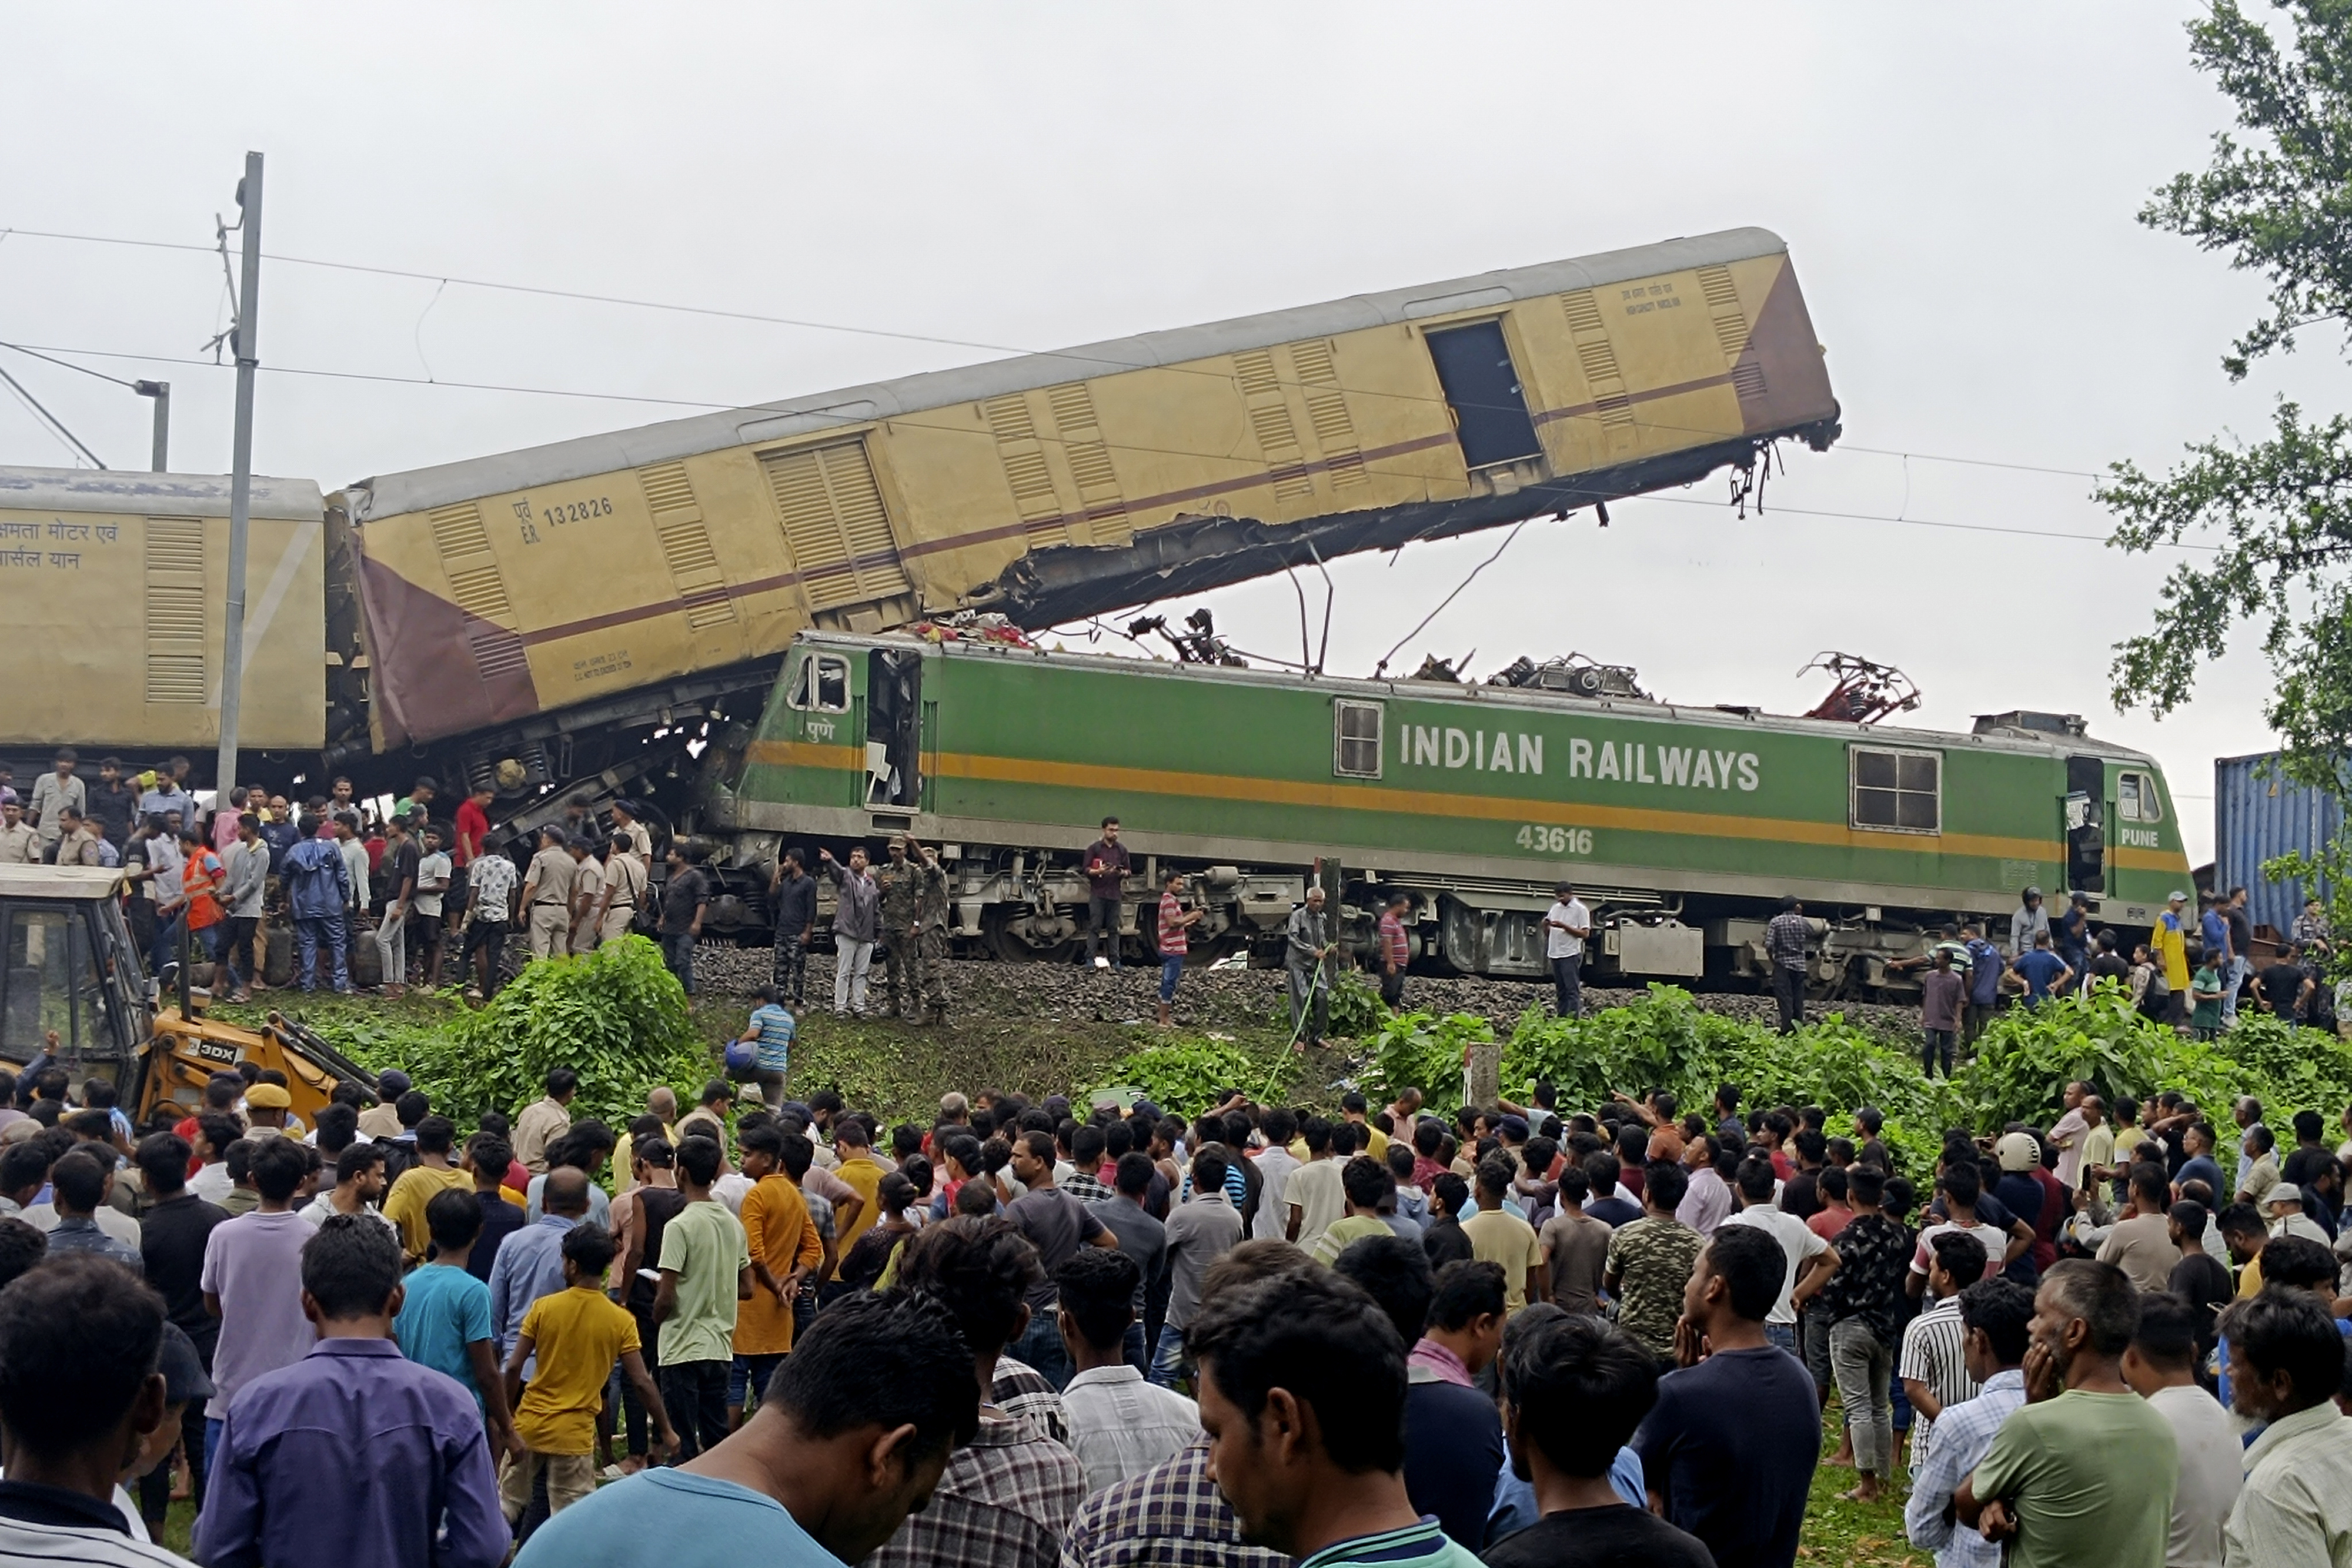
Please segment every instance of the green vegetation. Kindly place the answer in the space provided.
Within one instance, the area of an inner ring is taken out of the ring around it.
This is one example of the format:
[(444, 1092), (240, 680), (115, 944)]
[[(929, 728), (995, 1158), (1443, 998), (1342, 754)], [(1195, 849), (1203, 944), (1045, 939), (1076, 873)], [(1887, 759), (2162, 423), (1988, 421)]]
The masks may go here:
[(1374, 1039), (1367, 1087), (1389, 1097), (1410, 1085), (1423, 1088), (1432, 1107), (1449, 1113), (1461, 1103), (1462, 1052), (1468, 1045), (1499, 1043), (1505, 1094), (1522, 1101), (1538, 1080), (1556, 1084), (1562, 1105), (1592, 1108), (1617, 1092), (1671, 1092), (1687, 1107), (1703, 1109), (1720, 1082), (1738, 1085), (1743, 1105), (1821, 1104), (1836, 1123), (1864, 1103), (1885, 1112), (1888, 1145), (1909, 1175), (1925, 1176), (1946, 1127), (1989, 1133), (2012, 1121), (2047, 1123), (2066, 1081), (2086, 1079), (2109, 1099), (2176, 1089), (2217, 1113), (2237, 1094), (2252, 1093), (2275, 1105), (2335, 1111), (2352, 1102), (2352, 1049), (2330, 1034), (2247, 1013), (2233, 1032), (2207, 1044), (2138, 1016), (2112, 987), (2091, 999), (2066, 998), (2000, 1014), (1956, 1079), (1928, 1078), (1921, 1071), (1911, 1035), (1875, 1035), (1834, 1014), (1785, 1037), (1765, 1026), (1700, 1009), (1688, 993), (1662, 984), (1634, 1004), (1562, 1021), (1532, 1007), (1502, 1040), (1483, 1018), (1409, 1014), (1390, 1020)]
[[(2011, 1121), (2048, 1122), (2064, 1082), (2085, 1078), (2109, 1099), (2177, 1089), (2216, 1113), (2242, 1092), (2278, 1106), (2335, 1112), (2352, 1103), (2352, 1048), (2329, 1034), (2249, 1013), (2221, 1040), (2200, 1043), (2139, 1017), (2114, 992), (2003, 1012), (1954, 1080), (1924, 1076), (1909, 1032), (1872, 1031), (1834, 1014), (1790, 1035), (1701, 1008), (1686, 991), (1658, 985), (1638, 1002), (1563, 1021), (1533, 1006), (1503, 1038), (1479, 1016), (1412, 1013), (1383, 1020), (1357, 1042), (1295, 1052), (1286, 1023), (1262, 1020), (1219, 1032), (1161, 1032), (1145, 1024), (1024, 1013), (976, 998), (948, 1029), (908, 1029), (890, 1019), (846, 1020), (815, 1010), (803, 1019), (791, 1077), (796, 1093), (828, 1086), (887, 1120), (926, 1120), (945, 1089), (1007, 1088), (1035, 1095), (1118, 1086), (1139, 1090), (1173, 1113), (1194, 1114), (1236, 1086), (1255, 1098), (1324, 1104), (1349, 1081), (1382, 1098), (1414, 1085), (1440, 1114), (1460, 1107), (1465, 1047), (1499, 1043), (1504, 1093), (1524, 1101), (1538, 1080), (1556, 1084), (1563, 1105), (1596, 1107), (1614, 1093), (1664, 1089), (1699, 1110), (1725, 1081), (1740, 1086), (1744, 1104), (1822, 1104), (1837, 1122), (1865, 1103), (1885, 1112), (1887, 1142), (1907, 1174), (1925, 1175), (1946, 1127), (1990, 1132)], [(492, 1106), (512, 1113), (536, 1097), (549, 1067), (572, 1064), (583, 1073), (582, 1112), (617, 1122), (641, 1107), (646, 1090), (665, 1082), (689, 1099), (718, 1069), (718, 1045), (741, 1032), (750, 1003), (733, 997), (685, 998), (641, 938), (579, 961), (533, 965), (488, 1008), (471, 1011), (449, 997), (272, 998), (370, 1068), (400, 1067), (463, 1123)], [(257, 1023), (264, 1009), (220, 1007), (223, 1019)]]

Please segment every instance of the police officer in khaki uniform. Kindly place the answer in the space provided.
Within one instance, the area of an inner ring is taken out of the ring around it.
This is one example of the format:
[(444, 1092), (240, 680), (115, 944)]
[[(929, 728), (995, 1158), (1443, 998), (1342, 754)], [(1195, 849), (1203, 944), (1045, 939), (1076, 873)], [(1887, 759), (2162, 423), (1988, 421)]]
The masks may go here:
[(597, 929), (599, 945), (615, 941), (631, 929), (647, 883), (646, 867), (628, 839), (615, 835), (604, 871), (604, 898), (598, 914)]
[(583, 836), (572, 838), (566, 846), (575, 869), (571, 902), (570, 952), (580, 956), (593, 951), (599, 942), (601, 911), (605, 885), (604, 868), (596, 858), (593, 841)]
[(577, 869), (564, 844), (563, 829), (551, 823), (540, 831), (541, 847), (528, 867), (521, 902), (527, 913), (530, 950), (533, 958), (558, 956), (567, 953), (571, 919), (571, 899)]

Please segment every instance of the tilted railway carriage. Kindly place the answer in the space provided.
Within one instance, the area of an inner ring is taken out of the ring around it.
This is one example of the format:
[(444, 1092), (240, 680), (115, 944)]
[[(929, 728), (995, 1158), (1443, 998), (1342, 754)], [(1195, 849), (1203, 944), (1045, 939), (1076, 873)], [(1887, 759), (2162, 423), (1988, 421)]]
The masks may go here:
[(2024, 885), (2090, 894), (2101, 923), (2143, 930), (2189, 872), (2168, 789), (2150, 758), (2090, 739), (2076, 722), (2032, 713), (1992, 716), (1962, 736), (1509, 687), (1410, 680), (1371, 682), (1011, 648), (810, 632), (796, 640), (759, 727), (721, 737), (708, 779), (707, 821), (754, 861), (792, 843), (857, 841), (906, 827), (941, 850), (951, 868), (959, 932), (1009, 954), (1062, 955), (1081, 934), (1086, 891), (1077, 859), (1105, 814), (1119, 815), (1139, 873), (1129, 884), (1129, 921), (1157, 899), (1157, 873), (1171, 864), (1195, 875), (1196, 953), (1268, 946), (1314, 873), (1341, 890), (1356, 940), (1390, 890), (1416, 895), (1416, 953), (1457, 972), (1533, 976), (1546, 969), (1539, 922), (1555, 880), (1571, 879), (1602, 919), (1591, 967), (1598, 976), (1723, 978), (1762, 972), (1762, 925), (1783, 894), (1800, 895), (1816, 924), (1816, 980), (1826, 988), (1910, 989), (1885, 963), (1922, 948), (1921, 925), (1959, 913), (2005, 918)]
[[(440, 773), (482, 779), (510, 756), (531, 782), (565, 783), (557, 737), (765, 691), (776, 657), (803, 628), (873, 633), (960, 609), (986, 609), (1034, 628), (1255, 577), (1293, 565), (1568, 511), (1752, 465), (1772, 440), (1833, 441), (1838, 408), (1785, 245), (1767, 230), (1739, 229), (933, 373), (361, 481), (342, 493), (359, 543), (358, 585), (374, 685), (368, 720), (377, 751), (449, 742), (434, 758)], [(606, 765), (586, 749), (577, 776)]]

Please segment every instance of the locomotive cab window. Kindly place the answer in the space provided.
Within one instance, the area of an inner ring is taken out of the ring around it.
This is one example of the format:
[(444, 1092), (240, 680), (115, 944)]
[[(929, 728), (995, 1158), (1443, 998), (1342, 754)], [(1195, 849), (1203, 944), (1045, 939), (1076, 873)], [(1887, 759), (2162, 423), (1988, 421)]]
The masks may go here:
[(1376, 779), (1381, 777), (1384, 711), (1381, 704), (1336, 700), (1334, 771), (1337, 776)]
[(797, 667), (789, 696), (789, 705), (795, 709), (821, 712), (844, 712), (848, 707), (848, 665), (845, 659), (828, 654), (811, 654), (804, 657)]
[(1940, 832), (1940, 755), (1930, 752), (1855, 747), (1850, 751), (1851, 822), (1853, 827), (1884, 831), (1932, 833)]
[(2145, 774), (2125, 771), (2117, 776), (2117, 813), (2125, 821), (2153, 822), (2161, 820), (2162, 810), (2153, 779)]

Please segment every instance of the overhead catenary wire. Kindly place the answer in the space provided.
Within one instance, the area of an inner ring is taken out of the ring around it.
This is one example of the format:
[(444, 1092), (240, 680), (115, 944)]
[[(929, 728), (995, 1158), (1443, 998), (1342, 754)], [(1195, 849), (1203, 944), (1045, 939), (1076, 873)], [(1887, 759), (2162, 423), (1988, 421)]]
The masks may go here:
[(35, 406), (21, 393), (11, 387), (8, 393), (16, 403), (22, 408), (35, 425), (52, 441), (57, 443), (68, 459), (69, 466), (79, 466), (82, 460), (79, 454), (75, 451), (48, 422), (41, 417)]
[(77, 371), (122, 388), (137, 391), (138, 382), (107, 375), (100, 371), (24, 346), (0, 342), (0, 347), (5, 347), (55, 366)]
[(16, 395), (60, 436), (97, 468), (104, 471), (108, 466), (53, 413), (49, 411), (4, 367), (0, 367), (0, 381), (4, 381)]

